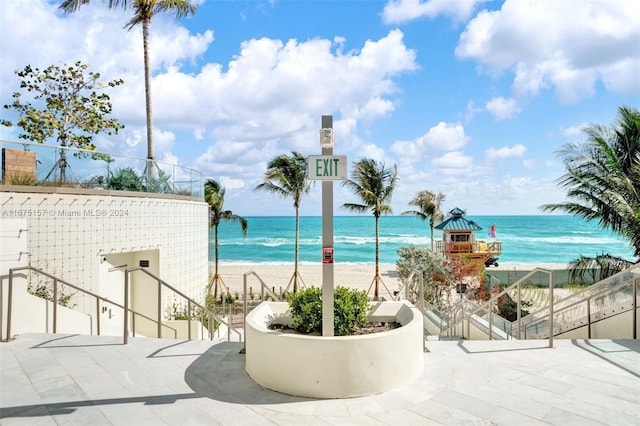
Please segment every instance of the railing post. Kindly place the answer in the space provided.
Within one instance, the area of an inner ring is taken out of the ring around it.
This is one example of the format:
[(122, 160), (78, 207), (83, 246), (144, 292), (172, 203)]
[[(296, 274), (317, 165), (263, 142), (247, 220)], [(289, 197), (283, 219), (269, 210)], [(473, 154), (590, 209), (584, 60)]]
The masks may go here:
[(419, 303), (418, 305), (420, 309), (421, 314), (423, 318), (423, 339), (422, 337), (423, 343), (423, 352), (426, 352), (426, 343), (424, 333), (424, 320), (425, 310), (424, 289), (424, 285), (423, 276), (422, 272), (418, 272), (418, 291)]
[(128, 326), (129, 314), (128, 310), (129, 296), (128, 297), (129, 289), (129, 272), (125, 270), (124, 283), (124, 321), (123, 340), (123, 344), (127, 345), (128, 341)]
[(517, 335), (519, 341), (521, 337), (520, 327), (521, 323), (521, 291), (520, 282), (518, 282), (516, 287), (517, 291), (517, 318), (516, 322), (517, 328)]
[(100, 336), (100, 299), (98, 298), (96, 298), (96, 305), (97, 303), (96, 310), (96, 315), (97, 313), (96, 320), (96, 331), (98, 336)]
[(638, 309), (637, 301), (638, 293), (637, 289), (638, 285), (638, 279), (633, 280), (633, 288), (632, 293), (633, 297), (632, 306), (633, 312), (632, 316), (633, 322), (633, 339), (637, 339), (637, 307)]
[(464, 330), (465, 309), (464, 302), (464, 293), (461, 292), (461, 297), (460, 301), (461, 309), (461, 331), (462, 339), (465, 339)]
[(12, 300), (13, 278), (13, 269), (10, 269), (9, 274), (8, 300), (7, 317), (7, 334), (6, 339), (7, 341), (11, 339), (11, 328), (12, 306)]
[(188, 340), (192, 340), (191, 329), (191, 300), (189, 299), (187, 300), (188, 316)]
[(160, 338), (162, 337), (161, 332), (162, 325), (161, 320), (161, 295), (162, 285), (160, 280), (158, 280), (158, 290), (157, 311), (157, 337)]
[(212, 313), (209, 313), (208, 318), (208, 325), (209, 339), (210, 341), (213, 340), (213, 332), (212, 325), (213, 327), (212, 320)]
[(243, 290), (244, 294), (243, 307), (243, 339), (242, 337), (243, 343), (243, 353), (246, 353), (246, 318), (248, 313), (247, 294), (247, 274), (243, 274)]
[(553, 273), (548, 271), (549, 277), (549, 293), (550, 297), (549, 312), (549, 348), (553, 348), (554, 330), (554, 296), (553, 292), (554, 288), (553, 281)]
[(53, 282), (54, 286), (53, 291), (53, 333), (56, 334), (57, 332), (57, 279), (54, 279)]
[(493, 317), (492, 310), (492, 306), (493, 305), (489, 304), (489, 317), (488, 315), (489, 321), (489, 339), (491, 342), (492, 338), (492, 315)]
[(588, 330), (588, 339), (591, 339), (591, 315), (590, 302), (591, 298), (589, 296), (586, 301), (587, 305), (587, 310)]

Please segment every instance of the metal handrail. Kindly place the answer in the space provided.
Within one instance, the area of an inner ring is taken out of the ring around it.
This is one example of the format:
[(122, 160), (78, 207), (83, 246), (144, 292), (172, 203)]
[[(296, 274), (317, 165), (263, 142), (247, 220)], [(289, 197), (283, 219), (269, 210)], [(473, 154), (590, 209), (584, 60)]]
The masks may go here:
[[(18, 271), (25, 270), (33, 271), (43, 275), (53, 280), (54, 285), (53, 294), (53, 333), (57, 333), (57, 311), (58, 307), (57, 298), (58, 291), (57, 290), (58, 282), (75, 290), (88, 295), (96, 299), (96, 334), (100, 336), (100, 301), (122, 309), (126, 312), (127, 308), (105, 297), (96, 294), (88, 290), (79, 287), (46, 272), (32, 266), (23, 266), (9, 269), (8, 291), (7, 314), (7, 333), (6, 338), (8, 341), (11, 337), (11, 329), (13, 281), (14, 273)], [(134, 314), (142, 317), (150, 321), (155, 322), (155, 320), (145, 315), (135, 311), (129, 311)], [(177, 330), (167, 325), (163, 324), (161, 325), (174, 331), (174, 339), (177, 335)], [(125, 313), (125, 322), (127, 317)], [(133, 331), (135, 335), (135, 328)]]
[[(162, 313), (161, 310), (162, 302), (161, 295), (163, 286), (169, 289), (186, 300), (188, 305), (187, 309), (188, 313), (188, 339), (191, 340), (191, 305), (194, 305), (203, 311), (208, 316), (209, 334), (209, 338), (213, 339), (213, 331), (212, 322), (214, 319), (220, 323), (227, 326), (227, 339), (231, 341), (231, 331), (236, 332), (241, 340), (242, 338), (241, 334), (236, 330), (231, 327), (230, 322), (226, 321), (186, 295), (144, 268), (139, 266), (124, 269), (125, 283), (125, 307), (128, 307), (128, 295), (129, 277), (130, 273), (140, 271), (154, 279), (158, 284), (158, 313), (158, 321), (153, 321), (157, 323), (161, 322)], [(125, 314), (124, 340), (126, 345), (128, 339), (128, 315)], [(160, 324), (158, 324), (158, 337), (161, 337), (161, 333)]]
[[(556, 302), (556, 314), (572, 309), (586, 303), (587, 329), (588, 338), (591, 338), (591, 327), (592, 323), (591, 314), (591, 301), (595, 298), (605, 295), (615, 293), (628, 286), (632, 287), (632, 309), (635, 315), (637, 315), (637, 288), (640, 278), (634, 280), (622, 281), (611, 286), (606, 282), (607, 288), (598, 288), (593, 292), (593, 286), (588, 289), (591, 294), (584, 296), (585, 291), (581, 291), (568, 296)], [(524, 325), (525, 333), (527, 329), (533, 328), (538, 326), (547, 322), (547, 315), (536, 318), (534, 316), (544, 310), (539, 310), (528, 315), (534, 320), (528, 322)], [(633, 339), (637, 338), (637, 326), (634, 318), (633, 335)], [(558, 308), (557, 305), (561, 305), (574, 298), (579, 298), (578, 301), (570, 303)], [(594, 285), (599, 287), (599, 284)]]
[[(418, 270), (412, 270), (405, 282), (402, 283), (399, 289), (395, 294), (394, 300), (399, 302), (403, 289), (405, 294), (405, 299), (417, 306), (423, 317), (423, 351), (426, 351), (426, 344), (424, 336), (424, 328), (425, 330), (424, 321), (425, 310), (424, 289), (424, 280), (423, 273)], [(413, 283), (416, 277), (418, 278), (418, 282), (417, 286), (418, 290), (417, 293), (409, 284)]]
[[(489, 340), (492, 340), (493, 332), (493, 311), (491, 308), (493, 305), (499, 298), (515, 288), (518, 294), (517, 301), (517, 318), (516, 320), (518, 333), (520, 333), (521, 310), (520, 287), (521, 283), (531, 276), (539, 272), (546, 273), (549, 275), (549, 280), (550, 302), (549, 307), (550, 329), (553, 329), (554, 306), (553, 299), (553, 275), (552, 271), (542, 268), (535, 268), (510, 286), (496, 294), (492, 295), (489, 300), (481, 304), (474, 310), (467, 314), (467, 320), (472, 316), (482, 310), (486, 310), (488, 313), (488, 332)], [(553, 333), (550, 333), (549, 340), (549, 347), (553, 348)], [(447, 331), (454, 327), (458, 321), (453, 321), (446, 330)], [(464, 321), (464, 309), (463, 312), (463, 317), (462, 321)]]
[(275, 294), (255, 271), (251, 270), (243, 274), (243, 332), (245, 337), (243, 340), (244, 343), (243, 348), (243, 354), (246, 350), (246, 318), (248, 314), (248, 299), (247, 288), (248, 277), (253, 275), (257, 278), (260, 283), (261, 289), (260, 287), (261, 300), (265, 300), (264, 299), (265, 288), (267, 293), (274, 300), (282, 301), (282, 297)]

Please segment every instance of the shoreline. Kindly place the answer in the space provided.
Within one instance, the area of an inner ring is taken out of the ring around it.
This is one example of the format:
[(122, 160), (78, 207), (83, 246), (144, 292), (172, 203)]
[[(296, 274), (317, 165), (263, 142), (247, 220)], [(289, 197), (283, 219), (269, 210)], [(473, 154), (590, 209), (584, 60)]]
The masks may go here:
[[(270, 288), (277, 292), (286, 289), (292, 278), (294, 271), (294, 262), (275, 262), (271, 263), (222, 261), (219, 264), (219, 273), (224, 283), (232, 294), (238, 293), (242, 294), (244, 290), (244, 275), (247, 274), (247, 287), (256, 293), (260, 291), (260, 281), (255, 274)], [(375, 272), (375, 263), (334, 263), (334, 287), (343, 286), (367, 291), (371, 287)], [(547, 264), (503, 263), (498, 268), (493, 266), (486, 269), (488, 273), (496, 272), (507, 277), (523, 275), (536, 268), (541, 268), (553, 271), (554, 275), (558, 274), (567, 275), (568, 264)], [(322, 287), (322, 264), (318, 262), (314, 263), (304, 263), (300, 262), (297, 267), (305, 287)], [(381, 263), (379, 267), (380, 276), (384, 285), (380, 285), (380, 294), (386, 294), (386, 288), (391, 292), (398, 290), (401, 286), (395, 264)], [(210, 262), (210, 271), (213, 275), (213, 262)], [(512, 281), (506, 278), (505, 282)], [(373, 294), (373, 289), (369, 292)]]

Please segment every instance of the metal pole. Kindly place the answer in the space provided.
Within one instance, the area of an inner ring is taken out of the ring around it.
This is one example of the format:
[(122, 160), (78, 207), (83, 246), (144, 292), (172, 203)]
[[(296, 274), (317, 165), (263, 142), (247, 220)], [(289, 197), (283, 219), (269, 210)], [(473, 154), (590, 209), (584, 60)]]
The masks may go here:
[(492, 340), (492, 305), (493, 304), (489, 303), (489, 316), (488, 314), (489, 322), (488, 326), (489, 330), (489, 340)]
[(637, 294), (638, 280), (637, 279), (633, 281), (633, 291), (632, 289), (633, 299), (632, 303), (633, 313), (632, 317), (633, 319), (633, 339), (637, 339), (637, 307), (638, 309), (637, 302)]
[(424, 283), (423, 274), (420, 270), (418, 273), (418, 294), (419, 300), (418, 304), (423, 320), (423, 352), (426, 352), (426, 340), (424, 334), (425, 329), (424, 324), (425, 311), (424, 290)]
[[(521, 291), (520, 282), (518, 282), (517, 287), (517, 324), (516, 322), (517, 328), (517, 337), (519, 341), (521, 338), (521, 333), (520, 329), (521, 321)], [(512, 337), (513, 339), (513, 333), (512, 335), (511, 333)]]
[(158, 280), (158, 291), (157, 312), (157, 334), (158, 338), (162, 338), (161, 331), (162, 324), (161, 321), (161, 293), (162, 285), (160, 280)]
[[(334, 336), (334, 266), (333, 261), (330, 263), (322, 263), (322, 270), (323, 284), (322, 291), (322, 336)], [(333, 181), (322, 181), (322, 247), (333, 247)], [(331, 115), (326, 116), (324, 114), (321, 119), (321, 128), (333, 128), (332, 119)], [(322, 155), (333, 155), (333, 148), (322, 148)]]
[(549, 348), (553, 348), (554, 330), (554, 296), (553, 292), (554, 288), (553, 281), (553, 276), (552, 272), (548, 272), (549, 276), (549, 293), (550, 297), (549, 314)]
[(188, 317), (188, 340), (192, 340), (191, 325), (191, 314), (192, 310), (191, 305), (191, 299), (187, 299)]
[(129, 272), (125, 270), (124, 291), (124, 323), (123, 340), (123, 344), (128, 344), (128, 326), (129, 314), (128, 309), (129, 299), (128, 295), (129, 291)]
[(54, 279), (53, 298), (53, 333), (56, 334), (57, 332), (57, 279)]
[(96, 298), (96, 305), (97, 303), (96, 310), (97, 315), (96, 318), (96, 331), (98, 336), (100, 336), (100, 299), (98, 298)]
[(588, 325), (587, 323), (588, 331), (588, 339), (591, 339), (591, 315), (590, 302), (591, 298), (590, 297), (586, 299), (587, 307), (587, 319)]
[(243, 290), (244, 294), (243, 307), (243, 313), (244, 317), (243, 324), (243, 353), (246, 353), (246, 319), (248, 311), (247, 296), (247, 273), (243, 274)]
[(14, 270), (10, 269), (9, 274), (9, 280), (8, 295), (7, 300), (8, 298), (7, 319), (7, 332), (6, 339), (7, 341), (11, 339), (11, 327), (12, 307), (12, 303), (13, 275), (13, 271)]

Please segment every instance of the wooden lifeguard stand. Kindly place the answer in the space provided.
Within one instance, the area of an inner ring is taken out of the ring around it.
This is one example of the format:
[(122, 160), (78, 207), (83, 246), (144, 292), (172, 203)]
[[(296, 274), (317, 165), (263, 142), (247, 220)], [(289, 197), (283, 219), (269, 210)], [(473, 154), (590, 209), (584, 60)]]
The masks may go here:
[(474, 231), (479, 231), (483, 229), (476, 222), (465, 217), (466, 211), (456, 207), (449, 212), (450, 217), (443, 222), (434, 227), (443, 231), (443, 240), (436, 242), (436, 251), (448, 257), (463, 256), (470, 258), (472, 261), (484, 264), (491, 258), (501, 255), (501, 242), (494, 240), (495, 236), (488, 241), (482, 240), (477, 240)]

